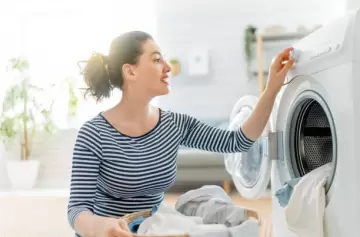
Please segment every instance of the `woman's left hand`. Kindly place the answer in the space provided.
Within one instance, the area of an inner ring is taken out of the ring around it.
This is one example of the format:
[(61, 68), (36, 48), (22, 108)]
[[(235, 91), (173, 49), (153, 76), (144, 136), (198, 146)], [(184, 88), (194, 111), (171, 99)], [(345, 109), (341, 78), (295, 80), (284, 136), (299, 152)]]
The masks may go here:
[(247, 216), (248, 218), (252, 218), (256, 220), (260, 220), (260, 216), (259, 215), (256, 211), (252, 210), (248, 209), (250, 210), (247, 210)]
[(293, 66), (294, 60), (290, 58), (290, 53), (293, 48), (287, 48), (277, 55), (273, 60), (271, 64), (270, 69), (268, 81), (266, 89), (267, 90), (275, 94), (276, 95), (280, 90), (285, 80), (286, 75), (290, 68)]

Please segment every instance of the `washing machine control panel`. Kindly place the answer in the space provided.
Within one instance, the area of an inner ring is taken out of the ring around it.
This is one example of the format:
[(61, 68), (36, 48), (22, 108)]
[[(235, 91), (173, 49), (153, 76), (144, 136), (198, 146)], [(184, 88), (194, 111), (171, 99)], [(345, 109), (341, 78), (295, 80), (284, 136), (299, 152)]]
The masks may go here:
[(313, 60), (328, 55), (337, 51), (341, 49), (341, 45), (342, 44), (339, 43), (335, 44), (331, 44), (315, 49), (300, 49), (294, 48), (290, 53), (290, 57), (296, 61), (294, 62), (304, 62)]
[(302, 49), (294, 48), (290, 53), (290, 57), (295, 60), (295, 63), (299, 66), (305, 65), (306, 64), (311, 63), (315, 60), (324, 58), (332, 55), (337, 52), (341, 49), (341, 44), (339, 43), (335, 43), (337, 44), (331, 44), (314, 49)]
[(315, 51), (310, 55), (309, 60), (313, 60), (328, 55), (337, 51), (341, 48), (341, 45), (339, 43), (334, 45), (329, 45), (325, 47)]
[(347, 15), (347, 16), (339, 18), (327, 24), (310, 34), (300, 40), (293, 45), (294, 50), (291, 52), (291, 56), (295, 61), (295, 66), (293, 72), (294, 75), (301, 74), (310, 74), (344, 63), (353, 61), (356, 54), (354, 45), (356, 45), (356, 32), (355, 15)]

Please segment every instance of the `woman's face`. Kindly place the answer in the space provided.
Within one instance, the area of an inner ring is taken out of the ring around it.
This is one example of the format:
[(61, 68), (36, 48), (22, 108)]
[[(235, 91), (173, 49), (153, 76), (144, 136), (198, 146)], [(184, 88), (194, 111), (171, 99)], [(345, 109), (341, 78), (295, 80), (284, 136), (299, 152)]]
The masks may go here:
[(169, 93), (169, 89), (168, 74), (171, 70), (169, 64), (165, 61), (158, 45), (152, 40), (148, 40), (143, 43), (142, 48), (142, 54), (139, 58), (137, 64), (131, 67), (130, 79), (130, 86), (137, 92), (142, 93), (138, 95), (153, 97), (158, 96), (165, 95)]

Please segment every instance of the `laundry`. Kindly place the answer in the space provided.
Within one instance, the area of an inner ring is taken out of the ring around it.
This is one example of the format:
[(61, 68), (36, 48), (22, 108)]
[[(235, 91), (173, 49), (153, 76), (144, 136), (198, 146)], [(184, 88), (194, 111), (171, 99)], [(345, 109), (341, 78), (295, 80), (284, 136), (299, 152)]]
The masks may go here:
[(176, 210), (183, 214), (187, 216), (200, 216), (203, 220), (204, 224), (223, 224), (228, 227), (236, 226), (248, 219), (247, 218), (246, 210), (244, 208), (237, 206), (221, 187), (213, 185), (206, 185), (201, 188), (189, 191), (179, 197), (175, 205)]
[[(141, 216), (135, 219), (131, 222), (128, 224), (129, 230), (133, 233), (137, 233), (138, 231), (138, 229), (140, 225), (145, 219), (143, 216)], [(150, 217), (151, 216), (155, 214), (153, 213), (156, 213), (158, 209), (158, 206), (154, 206), (151, 211)]]
[[(292, 179), (290, 180), (285, 182), (284, 186), (276, 191), (275, 196), (278, 200), (279, 203), (281, 207), (286, 207), (292, 194), (294, 188), (299, 182), (302, 178), (301, 177), (299, 178)], [(323, 166), (311, 172), (318, 172), (319, 170), (324, 172), (323, 175), (327, 177), (327, 176), (331, 170), (331, 163), (328, 164)]]
[[(188, 217), (178, 212), (172, 207), (164, 203), (162, 203), (158, 208), (158, 210), (151, 216), (145, 219), (140, 225), (137, 233), (140, 234), (155, 235), (159, 234), (164, 235), (173, 235), (182, 234), (186, 232), (193, 231), (198, 231), (203, 224), (201, 217)], [(222, 225), (217, 225), (214, 229), (218, 228), (226, 229), (226, 227)]]
[(137, 234), (144, 235), (181, 235), (185, 233), (192, 237), (235, 237), (239, 236), (254, 237), (259, 237), (259, 232), (258, 221), (251, 219), (244, 222), (240, 225), (229, 228), (222, 224), (203, 224), (202, 218), (195, 216), (186, 216), (175, 210), (175, 208), (163, 203), (159, 206), (157, 211), (152, 215), (144, 220), (140, 225), (137, 231)]
[(300, 180), (302, 178), (296, 178), (285, 182), (285, 183), (283, 187), (276, 191), (275, 196), (278, 200), (279, 203), (281, 207), (286, 207), (292, 194), (293, 190), (295, 186)]
[(288, 227), (292, 231), (300, 237), (323, 237), (324, 235), (323, 221), (325, 210), (326, 201), (325, 190), (325, 185), (332, 168), (332, 164), (329, 163), (314, 170), (302, 177), (294, 187), (287, 206), (285, 209), (285, 215)]

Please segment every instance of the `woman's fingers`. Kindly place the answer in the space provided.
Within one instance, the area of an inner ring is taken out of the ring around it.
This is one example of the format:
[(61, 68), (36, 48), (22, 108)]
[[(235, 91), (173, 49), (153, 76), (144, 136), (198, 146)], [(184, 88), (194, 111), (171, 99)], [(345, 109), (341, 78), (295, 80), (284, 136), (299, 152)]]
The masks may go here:
[(288, 60), (280, 71), (280, 75), (281, 73), (284, 77), (290, 69), (291, 69), (294, 64), (294, 60), (292, 59), (288, 59)]
[(282, 66), (282, 62), (287, 61), (290, 59), (290, 53), (293, 49), (294, 48), (290, 47), (285, 49), (277, 55), (274, 59), (272, 64), (274, 64), (272, 65), (276, 67), (280, 67)]
[(119, 220), (119, 224), (122, 229), (126, 231), (130, 232), (130, 230), (126, 222), (122, 220)]

